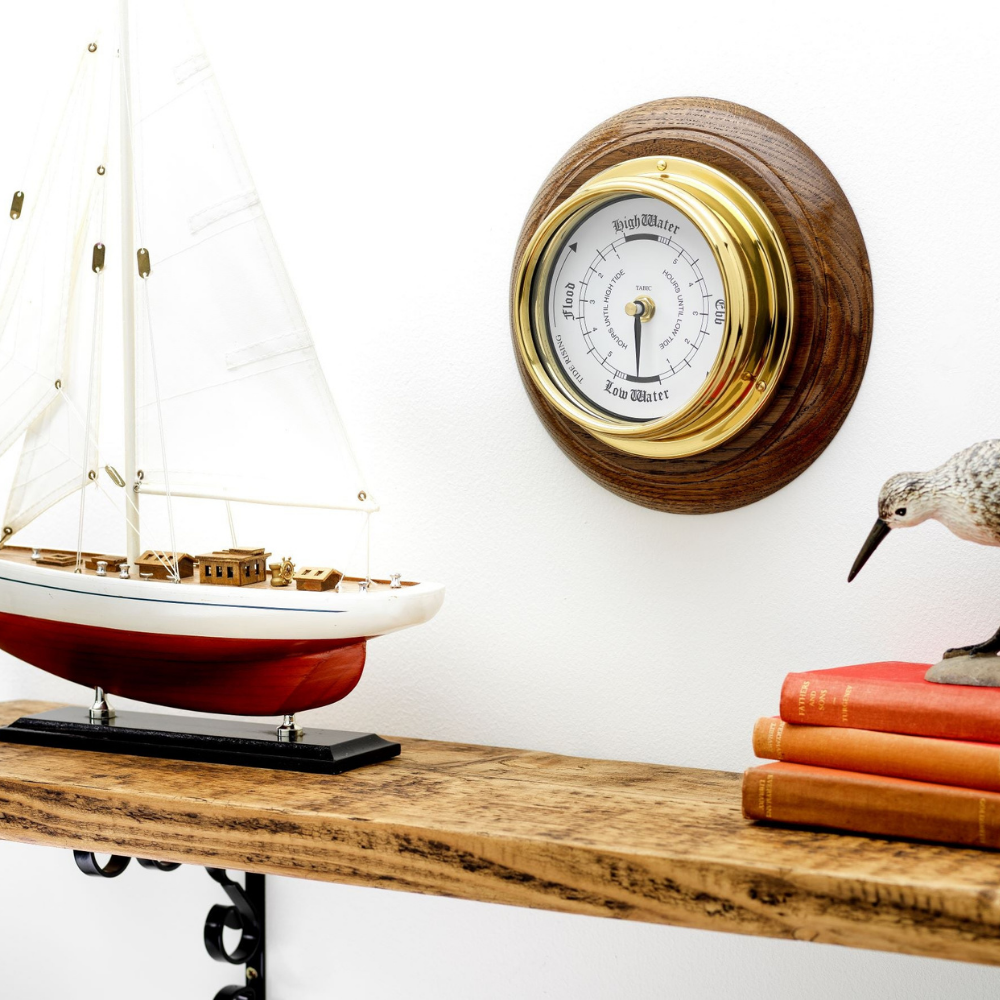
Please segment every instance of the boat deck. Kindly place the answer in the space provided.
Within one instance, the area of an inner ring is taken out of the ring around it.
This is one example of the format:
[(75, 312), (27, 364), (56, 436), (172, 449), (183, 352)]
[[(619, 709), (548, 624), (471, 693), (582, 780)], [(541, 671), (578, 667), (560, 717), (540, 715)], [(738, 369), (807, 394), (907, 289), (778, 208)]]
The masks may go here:
[[(0, 549), (0, 564), (5, 562), (23, 565), (38, 565), (33, 555), (36, 550), (26, 546), (3, 545)], [(74, 561), (66, 565), (43, 564), (45, 569), (72, 574), (76, 573), (75, 557), (77, 552), (63, 549), (42, 549), (37, 550), (41, 556), (58, 555), (72, 556)], [(283, 590), (293, 593), (302, 593), (294, 584), (281, 588), (271, 587), (269, 569), (263, 582), (236, 585), (242, 590), (251, 589)], [(364, 579), (360, 577), (344, 577), (339, 586), (339, 593), (357, 592)], [(187, 586), (203, 586), (222, 589), (233, 585), (201, 583), (197, 569), (193, 575), (180, 580), (181, 584)], [(113, 554), (84, 551), (82, 555), (84, 562), (90, 559), (124, 560), (124, 557)], [(372, 577), (371, 585), (388, 588), (391, 580)], [(173, 583), (173, 581), (158, 579), (142, 580), (151, 584)], [(96, 576), (96, 570), (84, 568), (80, 571), (86, 576)], [(417, 582), (402, 580), (400, 586), (407, 587), (415, 586)], [(108, 571), (107, 579), (118, 578), (118, 574)], [(133, 573), (130, 580), (140, 579)], [(199, 561), (195, 560), (196, 568)]]

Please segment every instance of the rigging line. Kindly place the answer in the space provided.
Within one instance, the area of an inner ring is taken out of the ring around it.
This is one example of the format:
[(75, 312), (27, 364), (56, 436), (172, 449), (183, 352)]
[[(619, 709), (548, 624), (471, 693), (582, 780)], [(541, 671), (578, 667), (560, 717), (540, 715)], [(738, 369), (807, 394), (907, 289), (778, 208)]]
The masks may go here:
[[(260, 225), (254, 229), (273, 275), (285, 294), (290, 298), (291, 311), (301, 320), (301, 325), (309, 334), (314, 353), (315, 346), (309, 325), (285, 265), (262, 203), (258, 202), (261, 208)], [(354, 448), (351, 436), (337, 406), (317, 353), (313, 356), (325, 396), (334, 418), (341, 431), (341, 438), (360, 480), (365, 484), (366, 478)], [(233, 149), (239, 156), (244, 171), (253, 185), (253, 179), (220, 92), (219, 96), (222, 114), (229, 129)]]
[[(42, 352), (40, 356), (64, 363), (69, 347), (69, 328), (71, 307), (77, 281), (76, 268), (82, 265), (85, 237), (93, 219), (94, 207), (94, 187), (92, 182), (88, 195), (84, 195), (85, 184), (82, 173), (72, 188), (72, 208), (64, 213), (71, 219), (78, 217), (82, 220), (66, 244), (61, 278), (57, 291), (58, 313), (50, 316), (44, 305), (47, 301), (48, 272), (42, 268), (42, 289), (35, 289), (35, 299), (39, 306), (34, 317), (27, 320), (35, 337), (55, 339), (51, 353)], [(21, 318), (27, 296), (20, 290), (51, 207), (48, 191), (39, 194), (35, 218), (30, 221), (34, 227), (20, 247), (14, 273), (6, 290), (7, 299), (0, 307), (0, 326), (6, 325), (11, 316), (11, 295), (16, 299), (16, 338), (20, 333)], [(76, 134), (66, 137), (58, 155), (61, 160), (69, 155), (68, 150), (84, 151), (87, 126), (92, 113), (92, 100), (88, 100)], [(84, 96), (93, 94), (95, 78), (94, 74), (88, 79), (89, 87), (77, 84), (66, 109), (75, 109)], [(26, 412), (23, 427), (27, 428), (55, 398), (47, 394)], [(37, 359), (34, 375), (41, 375), (46, 382), (64, 376), (60, 370), (39, 370)], [(55, 153), (50, 150), (50, 162)]]
[(16, 220), (10, 219), (7, 228), (6, 235), (4, 239), (3, 247), (0, 251), (0, 277), (3, 273), (3, 263), (6, 256), (12, 233), (16, 224)]
[(10, 303), (12, 299), (17, 298), (19, 312), (24, 303), (19, 295), (28, 261), (32, 259), (40, 234), (42, 224), (47, 216), (51, 192), (48, 188), (49, 175), (57, 161), (62, 162), (69, 140), (79, 142), (75, 132), (66, 135), (68, 122), (76, 117), (74, 113), (80, 103), (83, 79), (86, 75), (85, 68), (88, 64), (82, 56), (73, 79), (48, 151), (34, 197), (28, 208), (29, 215), (25, 222), (28, 229), (18, 248), (8, 284), (0, 292), (0, 331), (7, 325), (12, 307)]
[[(99, 492), (105, 497), (112, 506), (116, 513), (120, 510), (119, 509), (116, 498), (104, 485), (99, 476), (95, 481)], [(150, 548), (149, 550), (153, 555), (169, 573), (173, 577), (174, 569), (173, 564), (166, 559), (166, 554), (161, 550)], [(126, 496), (126, 503), (132, 503), (131, 499)]]
[[(318, 377), (319, 387), (329, 409), (333, 421), (340, 431), (340, 438), (355, 471), (361, 482), (365, 487), (364, 492), (370, 495), (367, 485), (367, 479), (354, 447), (351, 435), (337, 405), (320, 360), (310, 328), (282, 258), (266, 215), (262, 212), (260, 220), (262, 225), (255, 228), (255, 232), (262, 245), (276, 279), (283, 275), (284, 281), (280, 282), (289, 296), (296, 315), (301, 319), (301, 323), (308, 333), (313, 353), (314, 370), (313, 375)], [(273, 261), (268, 253), (269, 249), (273, 254)], [(265, 245), (264, 232), (268, 238)], [(242, 150), (237, 147), (242, 155)]]
[[(79, 422), (85, 426), (85, 430), (88, 430), (88, 441), (96, 450), (98, 442), (96, 435), (86, 427), (84, 415), (69, 396), (65, 392), (61, 392), (59, 397), (69, 409), (71, 413)], [(63, 457), (68, 458), (69, 454), (63, 452)]]
[[(225, 493), (194, 492), (183, 487), (172, 491), (171, 495), (176, 498), (227, 501), (268, 506), (316, 510), (330, 510), (363, 513), (376, 513), (379, 509), (377, 505), (370, 506), (322, 503), (310, 501), (293, 501), (275, 498), (238, 496)], [(144, 480), (141, 491), (144, 496), (165, 496), (164, 490)]]
[[(166, 553), (162, 550), (151, 548), (149, 550), (152, 554), (168, 572), (171, 579), (175, 579), (175, 569), (173, 565), (166, 557)], [(108, 491), (99, 478), (94, 482), (98, 487), (99, 492), (105, 497), (117, 513), (118, 506), (114, 496)]]
[(228, 521), (231, 538), (232, 547), (237, 549), (238, 545), (230, 500), (226, 500), (225, 505)]
[[(173, 557), (172, 577), (176, 583), (180, 582), (174, 522), (172, 497), (170, 491), (158, 372), (147, 282), (144, 278), (141, 283), (142, 297), (153, 378), (161, 456), (167, 508), (170, 541)], [(135, 159), (137, 140), (140, 147), (138, 158), (141, 170), (145, 162), (141, 130), (137, 136), (136, 121), (132, 106), (133, 90), (131, 85), (124, 87), (125, 111), (128, 123), (128, 133), (132, 141), (132, 152)], [(134, 222), (139, 246), (144, 246), (144, 212), (137, 180), (137, 171), (133, 166), (130, 179)], [(126, 499), (138, 515), (138, 506), (130, 495)], [(134, 24), (129, 27), (137, 33), (139, 26)], [(123, 39), (120, 44), (124, 46), (130, 39)]]
[[(345, 576), (352, 574), (350, 568), (358, 565), (361, 557), (358, 551), (366, 531), (368, 516), (356, 530), (351, 532), (349, 538), (343, 541), (342, 548), (338, 550), (343, 558), (341, 563), (345, 568)], [(365, 579), (370, 579), (370, 575), (366, 572)], [(370, 513), (365, 511), (366, 515)]]
[[(63, 296), (60, 312), (59, 327), (63, 332), (63, 346), (68, 348), (70, 317), (73, 297), (77, 283), (73, 272), (74, 262), (80, 263), (84, 258), (86, 237), (91, 228), (94, 216), (94, 202), (95, 198), (94, 181), (87, 185), (85, 178), (87, 174), (81, 171), (77, 175), (72, 189), (74, 193), (74, 205), (82, 203), (86, 192), (86, 207), (74, 242), (67, 244), (65, 256), (66, 272), (62, 290)], [(88, 140), (95, 115), (95, 98), (98, 80), (98, 62), (88, 80), (88, 84), (83, 97), (84, 114), (80, 120), (78, 128), (79, 133), (78, 146), (81, 162), (89, 151)]]
[(94, 382), (98, 340), (102, 324), (103, 308), (103, 270), (95, 274), (96, 283), (92, 334), (91, 339), (91, 351), (84, 442), (84, 451), (81, 474), (77, 551), (76, 558), (76, 572), (82, 572), (82, 560), (86, 489), (89, 478), (89, 463), (92, 411), (94, 399)]
[[(96, 67), (81, 86), (75, 100), (81, 107), (75, 118), (75, 132), (71, 133), (70, 140), (60, 151), (58, 160), (70, 162), (73, 176), (69, 188), (71, 199), (70, 219), (77, 215), (77, 207), (84, 203), (84, 192), (87, 187), (83, 170), (72, 170), (73, 152), (78, 153), (80, 162), (84, 159), (93, 111), (97, 72)], [(72, 263), (83, 253), (83, 245), (86, 229), (93, 217), (93, 185), (91, 185), (86, 201), (87, 208), (82, 214), (82, 221), (73, 238), (67, 239), (62, 256), (62, 280), (59, 284), (59, 310), (56, 322), (56, 329), (64, 333), (68, 327), (71, 302), (75, 283)], [(50, 272), (43, 268), (42, 274), (46, 279)], [(47, 203), (43, 211), (47, 213), (50, 207)], [(42, 294), (43, 301), (47, 299), (47, 295)], [(39, 236), (35, 233), (35, 243)]]
[(143, 304), (146, 322), (156, 405), (164, 488), (166, 498), (170, 541), (174, 557), (174, 571), (176, 578), (180, 580), (177, 562), (177, 552), (174, 529), (173, 507), (170, 489), (167, 456), (163, 422), (155, 343), (149, 304), (148, 285), (145, 279), (141, 283)]
[[(90, 54), (86, 52), (80, 56), (54, 134), (54, 139), (45, 158), (43, 169), (36, 191), (38, 195), (43, 190), (53, 158), (57, 138), (61, 134), (77, 93), (78, 87)], [(44, 111), (36, 117), (35, 128), (27, 156), (23, 163), (22, 174), (26, 176), (31, 168), (38, 142), (42, 120), (48, 115)], [(0, 256), (0, 267), (2, 267), (3, 259), (6, 253), (7, 245), (5, 240), (4, 252)], [(29, 211), (31, 211), (32, 202), (29, 201)], [(38, 203), (37, 194), (34, 203)], [(9, 235), (12, 227), (7, 230)]]
[[(94, 310), (91, 343), (83, 453), (81, 465), (81, 477), (76, 572), (82, 572), (83, 535), (85, 519), (86, 487), (90, 477), (89, 460), (92, 447), (96, 460), (98, 453), (98, 439), (92, 423), (96, 376), (100, 344), (103, 338), (103, 267), (95, 276)], [(100, 186), (98, 240), (102, 239), (106, 222), (107, 206), (107, 186), (104, 182), (106, 174), (97, 174), (97, 181), (91, 182)], [(109, 82), (109, 101), (106, 118), (103, 148), (101, 152), (102, 163), (106, 163), (110, 136), (112, 99), (114, 92), (113, 84)], [(87, 230), (92, 231), (92, 217), (88, 222)], [(94, 475), (99, 475), (95, 461)]]
[[(28, 148), (28, 152), (23, 162), (21, 172), (22, 181), (27, 176), (34, 158), (40, 132), (42, 118), (46, 116), (40, 112), (36, 117), (33, 135)], [(3, 275), (3, 264), (6, 256), (11, 234), (14, 228), (13, 223), (19, 220), (10, 220), (11, 224), (8, 228), (2, 251), (0, 251), (0, 275)], [(74, 82), (84, 60), (82, 56), (74, 77)], [(20, 184), (18, 190), (24, 190)]]
[[(221, 495), (209, 497), (199, 497), (205, 499), (216, 499), (225, 502), (235, 502), (258, 503), (275, 506), (314, 509), (330, 509), (348, 512), (364, 513), (368, 515), (378, 511), (377, 506), (373, 509), (359, 506), (326, 506), (320, 507), (307, 503), (291, 503), (286, 501), (243, 498), (228, 498)], [(61, 397), (77, 420), (84, 424), (83, 415), (68, 395), (64, 394)], [(148, 496), (164, 495), (164, 491), (148, 487), (142, 491)], [(125, 492), (125, 504), (137, 511), (138, 509), (130, 493)], [(97, 482), (101, 490), (117, 508), (117, 504), (112, 495), (104, 489), (102, 481), (98, 478)], [(173, 491), (170, 496), (191, 496), (197, 499), (199, 495)], [(97, 439), (91, 433), (90, 440), (96, 449)]]

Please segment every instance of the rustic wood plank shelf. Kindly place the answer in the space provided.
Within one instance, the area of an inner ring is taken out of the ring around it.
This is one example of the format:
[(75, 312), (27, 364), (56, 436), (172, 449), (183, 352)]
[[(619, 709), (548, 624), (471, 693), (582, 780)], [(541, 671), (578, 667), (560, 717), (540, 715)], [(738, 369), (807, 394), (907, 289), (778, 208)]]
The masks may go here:
[[(1000, 964), (1000, 856), (976, 850), (751, 825), (740, 816), (739, 774), (655, 765), (574, 758), (538, 752), (405, 739), (401, 758), (337, 776), (308, 775), (0, 744), (0, 839), (502, 903), (577, 913)], [(0, 702), (0, 724), (54, 706), (33, 702)]]

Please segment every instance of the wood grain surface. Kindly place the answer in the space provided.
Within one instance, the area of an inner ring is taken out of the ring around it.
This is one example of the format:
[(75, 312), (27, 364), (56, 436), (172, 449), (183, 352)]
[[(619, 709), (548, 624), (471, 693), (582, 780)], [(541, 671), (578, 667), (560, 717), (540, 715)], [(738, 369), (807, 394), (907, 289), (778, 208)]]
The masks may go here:
[[(307, 775), (0, 744), (0, 839), (417, 892), (569, 912), (1000, 964), (1000, 856), (984, 851), (753, 825), (741, 818), (739, 774), (647, 764), (574, 758), (539, 752), (404, 739), (401, 758), (336, 776)], [(53, 705), (10, 702), (0, 704), (0, 724)]]
[(603, 123), (578, 142), (553, 169), (528, 212), (515, 255), (514, 274), (531, 236), (545, 216), (592, 176), (628, 158), (656, 155), (676, 155), (698, 160), (727, 172), (756, 193), (776, 220), (791, 254), (798, 305), (793, 348), (780, 385), (764, 412), (743, 432), (709, 452), (683, 459), (652, 459), (626, 455), (599, 441), (552, 409), (531, 381), (515, 348), (523, 383), (542, 422), (565, 453), (586, 473), (619, 496), (652, 508), (683, 513), (705, 513), (729, 509), (757, 501), (790, 482), (817, 458), (839, 429), (857, 394), (868, 357), (873, 314), (870, 268), (862, 234), (846, 196), (824, 163), (789, 130), (759, 113), (736, 104), (705, 98), (679, 98), (652, 102), (627, 110)]

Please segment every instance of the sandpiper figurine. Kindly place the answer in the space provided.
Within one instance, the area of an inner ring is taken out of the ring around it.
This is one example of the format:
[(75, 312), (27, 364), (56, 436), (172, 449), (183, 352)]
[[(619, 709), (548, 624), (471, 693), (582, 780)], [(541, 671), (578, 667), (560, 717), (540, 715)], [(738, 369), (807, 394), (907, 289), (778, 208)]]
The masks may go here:
[[(929, 519), (938, 520), (958, 537), (984, 545), (1000, 546), (1000, 440), (993, 439), (977, 443), (959, 452), (937, 468), (924, 472), (905, 472), (893, 476), (882, 486), (878, 501), (878, 518), (852, 566), (848, 580), (852, 581), (875, 550), (892, 529), (915, 526)], [(947, 650), (942, 660), (927, 672), (926, 679), (941, 683), (1000, 686), (1000, 632), (999, 628), (992, 637), (981, 643)]]

